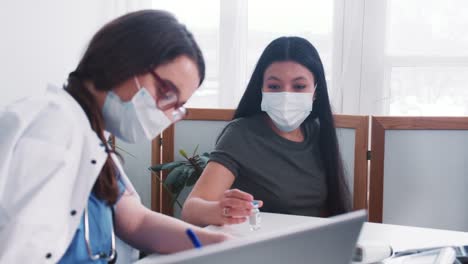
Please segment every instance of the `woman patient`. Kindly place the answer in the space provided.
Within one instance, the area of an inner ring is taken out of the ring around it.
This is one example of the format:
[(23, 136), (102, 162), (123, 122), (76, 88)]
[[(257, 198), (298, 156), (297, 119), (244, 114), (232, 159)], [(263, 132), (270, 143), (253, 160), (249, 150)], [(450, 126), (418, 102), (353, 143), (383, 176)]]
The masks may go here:
[(351, 209), (350, 195), (345, 179), (326, 83), (323, 65), (317, 51), (311, 43), (300, 37), (281, 37), (270, 43), (261, 55), (232, 121), (227, 125), (218, 138), (215, 149), (211, 154), (210, 161), (184, 204), (182, 218), (186, 221), (200, 226), (209, 225), (238, 224), (245, 221), (251, 210), (253, 200), (260, 200), (261, 210), (267, 212), (312, 216), (329, 216), (347, 212)]

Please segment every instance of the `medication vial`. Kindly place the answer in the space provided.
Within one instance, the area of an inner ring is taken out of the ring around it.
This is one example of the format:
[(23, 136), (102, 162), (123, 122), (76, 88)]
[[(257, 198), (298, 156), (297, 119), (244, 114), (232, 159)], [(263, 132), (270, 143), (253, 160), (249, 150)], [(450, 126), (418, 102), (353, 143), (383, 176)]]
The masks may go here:
[(260, 229), (261, 225), (261, 217), (259, 207), (259, 202), (255, 200), (252, 203), (254, 209), (251, 210), (251, 215), (250, 213), (249, 220), (250, 230), (255, 231)]

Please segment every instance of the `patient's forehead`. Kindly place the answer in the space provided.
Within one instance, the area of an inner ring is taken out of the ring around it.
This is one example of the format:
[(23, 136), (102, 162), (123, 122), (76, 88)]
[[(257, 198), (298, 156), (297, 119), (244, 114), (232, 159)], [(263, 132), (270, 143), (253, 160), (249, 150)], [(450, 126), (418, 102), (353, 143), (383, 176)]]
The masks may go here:
[(264, 81), (272, 78), (273, 77), (282, 81), (291, 81), (297, 79), (301, 77), (313, 83), (316, 81), (313, 74), (309, 69), (302, 65), (298, 63), (291, 61), (285, 61), (283, 62), (275, 62), (268, 66), (264, 74)]

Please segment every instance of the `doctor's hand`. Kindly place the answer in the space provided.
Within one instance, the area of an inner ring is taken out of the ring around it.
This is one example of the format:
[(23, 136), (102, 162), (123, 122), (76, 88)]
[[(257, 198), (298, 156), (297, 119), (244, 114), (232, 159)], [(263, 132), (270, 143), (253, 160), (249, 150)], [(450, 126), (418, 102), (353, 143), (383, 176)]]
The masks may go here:
[[(236, 189), (232, 189), (224, 191), (222, 198), (219, 203), (220, 211), (224, 224), (237, 224), (245, 222), (250, 215), (253, 208), (252, 201), (254, 201), (254, 197), (250, 194)], [(263, 201), (259, 201), (259, 208), (263, 206)]]

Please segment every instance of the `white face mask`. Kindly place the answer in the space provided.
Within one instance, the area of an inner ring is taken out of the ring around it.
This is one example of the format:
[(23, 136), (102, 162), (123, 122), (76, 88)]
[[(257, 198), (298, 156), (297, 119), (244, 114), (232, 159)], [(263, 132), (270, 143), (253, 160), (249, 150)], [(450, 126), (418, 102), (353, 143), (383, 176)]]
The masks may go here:
[(158, 135), (172, 123), (170, 119), (157, 107), (154, 99), (147, 90), (146, 88), (140, 86), (136, 78), (134, 79), (139, 90), (130, 101), (124, 102), (114, 93), (112, 91), (108, 92), (103, 108), (103, 114), (105, 121), (107, 131), (108, 131), (117, 137), (129, 143), (134, 143), (139, 139), (143, 137), (149, 140), (153, 139)]
[(278, 129), (285, 132), (289, 132), (294, 130), (299, 127), (302, 123), (309, 115), (313, 107), (313, 93), (276, 92), (262, 92), (262, 96), (261, 109), (267, 113)]

